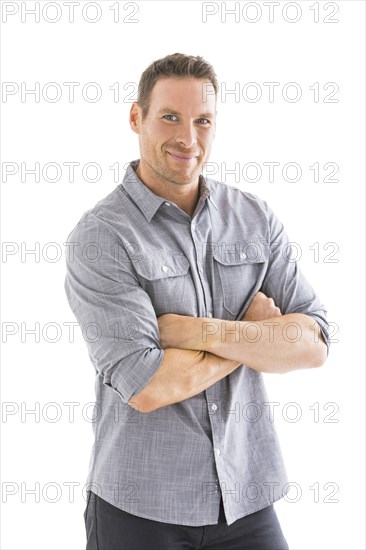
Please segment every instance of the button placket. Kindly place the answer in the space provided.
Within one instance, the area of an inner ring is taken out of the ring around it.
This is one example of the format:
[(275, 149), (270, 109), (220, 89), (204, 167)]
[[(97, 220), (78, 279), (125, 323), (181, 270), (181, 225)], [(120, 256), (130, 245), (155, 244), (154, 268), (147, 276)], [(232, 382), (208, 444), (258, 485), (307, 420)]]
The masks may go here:
[(196, 261), (197, 265), (197, 269), (201, 282), (203, 290), (204, 288), (204, 281), (202, 277), (204, 273), (203, 260), (201, 249), (202, 245), (202, 240), (201, 235), (198, 229), (196, 220), (191, 222), (191, 227), (192, 239), (195, 247), (197, 260)]
[(215, 491), (213, 492), (218, 493), (220, 489), (219, 484), (219, 480), (217, 479), (215, 479)]

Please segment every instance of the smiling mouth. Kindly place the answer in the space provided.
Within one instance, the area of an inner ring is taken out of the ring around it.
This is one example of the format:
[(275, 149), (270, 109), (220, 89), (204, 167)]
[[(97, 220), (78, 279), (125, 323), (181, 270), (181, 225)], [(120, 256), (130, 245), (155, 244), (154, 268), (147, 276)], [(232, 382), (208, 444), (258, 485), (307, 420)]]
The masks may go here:
[(180, 162), (184, 162), (186, 163), (190, 162), (196, 158), (196, 156), (185, 156), (174, 154), (168, 151), (168, 154), (174, 159)]

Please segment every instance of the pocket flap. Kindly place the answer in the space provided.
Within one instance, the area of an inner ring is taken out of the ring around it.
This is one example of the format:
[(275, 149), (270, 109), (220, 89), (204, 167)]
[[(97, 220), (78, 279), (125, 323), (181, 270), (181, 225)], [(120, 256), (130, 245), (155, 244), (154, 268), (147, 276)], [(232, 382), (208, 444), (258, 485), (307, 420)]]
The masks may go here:
[(221, 246), (220, 249), (215, 252), (213, 256), (218, 263), (229, 266), (236, 265), (254, 264), (267, 262), (269, 255), (268, 247), (265, 247), (263, 243), (255, 242), (244, 244), (235, 248), (231, 246)]
[(134, 266), (139, 275), (146, 279), (151, 280), (161, 279), (179, 276), (187, 274), (190, 266), (189, 262), (184, 254), (172, 254), (165, 252), (161, 254), (141, 257), (134, 262)]

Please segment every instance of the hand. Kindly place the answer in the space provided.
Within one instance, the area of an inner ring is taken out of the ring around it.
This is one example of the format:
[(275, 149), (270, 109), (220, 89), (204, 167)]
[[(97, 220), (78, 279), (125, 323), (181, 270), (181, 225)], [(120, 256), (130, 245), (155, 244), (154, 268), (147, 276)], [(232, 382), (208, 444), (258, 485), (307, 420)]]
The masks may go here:
[(273, 299), (268, 297), (260, 291), (256, 293), (244, 315), (239, 321), (259, 321), (278, 316), (281, 316), (282, 314), (279, 308), (275, 306)]

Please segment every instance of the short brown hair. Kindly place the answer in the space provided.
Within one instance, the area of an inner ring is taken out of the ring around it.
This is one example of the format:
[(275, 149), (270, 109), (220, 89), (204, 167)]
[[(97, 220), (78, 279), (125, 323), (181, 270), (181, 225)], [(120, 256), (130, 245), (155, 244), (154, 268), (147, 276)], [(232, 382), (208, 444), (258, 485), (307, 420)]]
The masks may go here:
[(200, 56), (193, 56), (180, 53), (174, 53), (157, 60), (150, 64), (144, 71), (141, 76), (138, 87), (138, 96), (137, 100), (142, 109), (142, 120), (146, 118), (149, 108), (149, 102), (152, 90), (157, 80), (169, 77), (191, 77), (201, 79), (205, 78), (211, 82), (217, 95), (218, 91), (218, 81), (213, 67), (205, 60)]

